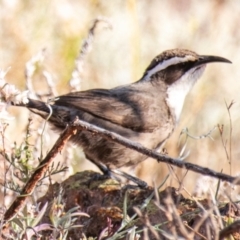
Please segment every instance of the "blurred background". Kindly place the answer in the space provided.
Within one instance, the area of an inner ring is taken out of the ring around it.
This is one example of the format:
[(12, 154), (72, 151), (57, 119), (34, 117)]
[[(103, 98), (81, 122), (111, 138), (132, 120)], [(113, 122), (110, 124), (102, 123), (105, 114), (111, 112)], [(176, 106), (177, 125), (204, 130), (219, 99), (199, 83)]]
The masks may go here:
[[(226, 173), (239, 174), (240, 166), (240, 96), (239, 92), (240, 86), (240, 32), (239, 28), (240, 20), (240, 2), (233, 0), (192, 1), (176, 0), (125, 0), (104, 1), (100, 0), (43, 0), (39, 1), (27, 0), (0, 0), (0, 68), (5, 69), (11, 67), (6, 76), (7, 81), (14, 84), (21, 90), (25, 90), (25, 64), (42, 49), (46, 49), (42, 68), (48, 71), (52, 75), (58, 94), (69, 93), (69, 82), (74, 66), (75, 59), (90, 28), (97, 17), (105, 17), (111, 23), (112, 28), (106, 28), (106, 24), (99, 24), (95, 32), (92, 48), (85, 59), (82, 74), (81, 89), (100, 88), (110, 88), (138, 80), (152, 59), (166, 49), (179, 48), (186, 48), (201, 54), (217, 55), (227, 58), (232, 61), (233, 65), (217, 63), (208, 65), (204, 75), (187, 97), (180, 121), (173, 135), (167, 143), (166, 148), (169, 155), (173, 157), (179, 156), (181, 150), (186, 142), (185, 154), (189, 154), (185, 160)], [(15, 121), (11, 121), (6, 134), (8, 143), (22, 141), (28, 118), (28, 110), (11, 107), (10, 110), (15, 117)], [(169, 171), (168, 167), (150, 160), (138, 167), (137, 172), (139, 176), (150, 184), (154, 182), (160, 183)], [(84, 155), (79, 148), (73, 147), (71, 161), (65, 164), (71, 164), (69, 174), (86, 169), (96, 169), (92, 164), (84, 160)], [(204, 135), (219, 124), (224, 125), (222, 138), (217, 127), (211, 134), (212, 139), (208, 137), (199, 139), (187, 138), (185, 134), (180, 136), (181, 130), (187, 128), (190, 134), (194, 136)], [(196, 181), (200, 175), (188, 172), (184, 179), (184, 185), (191, 191), (196, 188)], [(34, 77), (34, 86), (37, 91), (44, 91), (45, 83), (40, 73)], [(45, 140), (45, 151), (48, 151), (56, 138), (52, 132)], [(173, 174), (165, 185), (178, 185), (178, 181)], [(181, 181), (186, 171), (173, 168)], [(235, 101), (228, 112), (227, 106), (231, 101)], [(226, 151), (231, 158), (231, 168), (227, 158)], [(60, 157), (64, 162), (64, 153)]]

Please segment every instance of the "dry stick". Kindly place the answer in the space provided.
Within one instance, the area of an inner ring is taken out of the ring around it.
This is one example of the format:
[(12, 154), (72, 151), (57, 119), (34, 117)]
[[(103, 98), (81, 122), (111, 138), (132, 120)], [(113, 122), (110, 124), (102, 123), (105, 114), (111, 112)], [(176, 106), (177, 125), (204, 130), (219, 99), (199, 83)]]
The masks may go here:
[(89, 29), (87, 38), (86, 39), (85, 38), (79, 53), (75, 61), (75, 67), (72, 73), (72, 76), (70, 80), (69, 79), (69, 84), (71, 88), (71, 92), (76, 91), (80, 91), (80, 86), (82, 79), (81, 77), (83, 70), (84, 61), (87, 55), (87, 53), (89, 53), (91, 49), (93, 44), (93, 40), (95, 32), (97, 25), (101, 22), (105, 22), (107, 27), (110, 29), (111, 28), (112, 28), (111, 24), (108, 20), (108, 19), (101, 17), (95, 19), (91, 28)]
[(127, 139), (123, 137), (118, 134), (114, 133), (93, 125), (86, 122), (78, 119), (73, 124), (76, 128), (80, 130), (84, 130), (100, 135), (105, 138), (118, 143), (126, 147), (134, 150), (143, 154), (147, 156), (155, 159), (159, 162), (162, 162), (176, 166), (180, 168), (184, 168), (201, 174), (209, 176), (226, 181), (232, 183), (239, 185), (240, 185), (240, 182), (238, 177), (233, 177), (229, 175), (223, 173), (217, 172), (208, 168), (202, 167), (198, 165), (189, 162), (185, 162), (179, 159), (172, 158), (158, 153), (155, 151), (148, 149), (144, 147), (140, 144), (136, 142), (130, 141)]
[(52, 162), (57, 154), (61, 151), (63, 147), (66, 143), (69, 138), (73, 135), (75, 131), (74, 127), (69, 126), (63, 131), (51, 150), (40, 164), (36, 170), (30, 178), (22, 190), (20, 194), (14, 201), (5, 213), (4, 216), (4, 221), (6, 222), (13, 218), (21, 209), (24, 205), (27, 198), (33, 191), (41, 178), (42, 178), (44, 174), (48, 169), (49, 166)]

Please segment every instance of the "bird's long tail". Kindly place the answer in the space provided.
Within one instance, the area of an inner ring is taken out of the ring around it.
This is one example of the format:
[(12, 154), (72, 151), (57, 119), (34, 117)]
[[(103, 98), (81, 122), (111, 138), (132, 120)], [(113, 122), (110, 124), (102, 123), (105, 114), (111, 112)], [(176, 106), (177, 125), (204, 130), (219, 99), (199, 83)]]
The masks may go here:
[(46, 119), (56, 127), (62, 129), (71, 121), (71, 110), (63, 106), (57, 106), (53, 104), (48, 104), (40, 100), (28, 99), (29, 100), (28, 103), (25, 103), (17, 104), (17, 106), (27, 107), (30, 111), (40, 116), (44, 119)]
[(24, 104), (23, 103), (19, 104), (14, 104), (15, 106), (19, 106), (26, 107), (31, 111), (41, 116), (42, 118), (46, 119), (51, 112), (51, 107), (47, 104), (44, 102), (39, 100), (29, 99), (28, 98), (28, 103)]

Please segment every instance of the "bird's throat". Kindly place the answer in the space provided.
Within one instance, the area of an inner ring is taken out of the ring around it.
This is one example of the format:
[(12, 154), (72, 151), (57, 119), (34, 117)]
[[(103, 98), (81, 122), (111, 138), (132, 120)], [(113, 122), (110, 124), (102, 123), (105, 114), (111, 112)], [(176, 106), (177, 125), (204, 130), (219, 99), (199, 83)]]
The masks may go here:
[(186, 73), (177, 81), (169, 86), (168, 85), (167, 94), (167, 103), (170, 108), (175, 116), (176, 122), (178, 122), (181, 114), (182, 109), (184, 104), (185, 98), (196, 82), (201, 76), (203, 73), (205, 69), (205, 65), (204, 65), (196, 67), (190, 70)]

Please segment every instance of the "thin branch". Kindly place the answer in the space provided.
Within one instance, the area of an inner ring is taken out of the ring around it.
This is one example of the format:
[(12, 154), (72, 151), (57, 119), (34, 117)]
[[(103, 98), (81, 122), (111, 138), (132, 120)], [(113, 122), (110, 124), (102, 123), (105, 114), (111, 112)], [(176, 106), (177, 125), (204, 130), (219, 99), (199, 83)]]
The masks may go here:
[(7, 210), (4, 215), (4, 221), (6, 222), (13, 218), (22, 208), (24, 205), (28, 197), (34, 190), (39, 181), (44, 175), (48, 169), (49, 165), (51, 164), (55, 157), (63, 148), (68, 139), (73, 135), (75, 131), (73, 127), (67, 127), (62, 133), (54, 145), (51, 150), (37, 168), (28, 181), (22, 190), (19, 196), (18, 196)]
[(228, 106), (225, 100), (225, 103), (227, 108), (229, 119), (230, 130), (229, 131), (229, 161), (230, 171), (230, 175), (232, 175), (232, 134), (233, 128), (232, 123), (232, 119), (230, 110), (234, 103), (233, 99), (229, 105)]
[(71, 91), (79, 91), (80, 89), (81, 79), (81, 75), (83, 71), (83, 67), (84, 61), (88, 52), (90, 52), (92, 45), (94, 35), (96, 27), (100, 22), (104, 22), (106, 24), (107, 28), (112, 28), (112, 26), (110, 22), (106, 18), (100, 17), (95, 19), (92, 26), (89, 30), (88, 35), (86, 39), (84, 39), (84, 41), (77, 57), (75, 61), (75, 67), (72, 73), (72, 76), (69, 82), (70, 88), (71, 86)]
[(105, 138), (118, 143), (124, 146), (139, 152), (147, 156), (155, 159), (159, 162), (162, 162), (176, 166), (180, 168), (184, 168), (201, 174), (204, 175), (210, 176), (225, 181), (239, 185), (240, 185), (240, 182), (238, 177), (233, 177), (229, 175), (223, 173), (217, 172), (208, 168), (197, 165), (189, 162), (185, 162), (181, 160), (173, 158), (160, 154), (157, 152), (153, 150), (148, 149), (144, 147), (140, 144), (136, 142), (131, 141), (123, 137), (118, 134), (114, 133), (93, 125), (79, 119), (75, 121), (73, 125), (79, 130), (85, 130), (101, 136)]
[(188, 128), (186, 128), (182, 129), (181, 134), (180, 132), (180, 137), (182, 134), (186, 134), (186, 136), (196, 140), (198, 140), (206, 138), (210, 138), (212, 141), (213, 139), (211, 135), (212, 133), (216, 128), (216, 126), (214, 126), (208, 133), (198, 136), (194, 136), (190, 134)]
[(44, 59), (45, 55), (45, 49), (43, 49), (40, 51), (35, 55), (26, 63), (25, 70), (26, 85), (26, 89), (31, 93), (35, 93), (33, 86), (32, 79), (33, 76), (37, 68), (37, 64), (42, 63)]
[(138, 207), (134, 206), (133, 209), (136, 213), (140, 219), (141, 221), (144, 225), (144, 227), (148, 228), (150, 232), (151, 232), (155, 239), (160, 240), (160, 236), (159, 235), (154, 227), (154, 226), (151, 225), (149, 218), (147, 214), (142, 212)]
[(229, 158), (230, 160), (229, 154), (227, 148), (227, 140), (224, 141), (223, 133), (224, 131), (224, 125), (222, 124), (223, 125), (218, 124), (217, 126), (220, 134), (222, 144), (225, 152), (228, 163), (229, 163)]
[(48, 96), (49, 96), (53, 97), (58, 95), (54, 82), (52, 76), (48, 71), (44, 70), (43, 73), (43, 77), (44, 75), (48, 88)]

